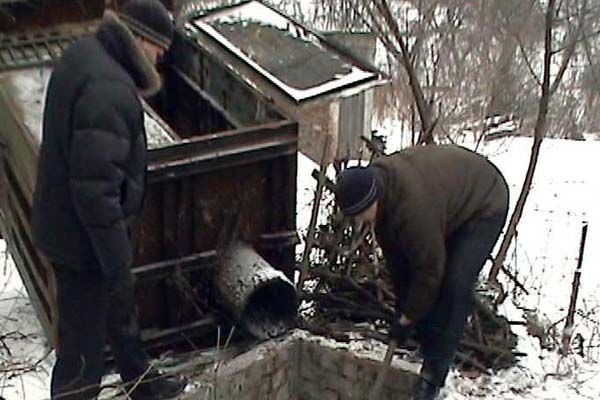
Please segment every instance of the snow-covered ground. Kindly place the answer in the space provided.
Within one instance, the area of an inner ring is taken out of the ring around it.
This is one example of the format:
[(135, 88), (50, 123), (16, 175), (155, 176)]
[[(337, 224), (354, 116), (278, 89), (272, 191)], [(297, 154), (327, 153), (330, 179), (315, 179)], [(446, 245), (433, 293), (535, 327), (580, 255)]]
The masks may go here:
[[(575, 142), (559, 140), (546, 140), (543, 146), (533, 188), (520, 227), (516, 248), (509, 252), (511, 267), (530, 290), (530, 296), (519, 294), (516, 299), (517, 306), (538, 310), (550, 323), (558, 322), (557, 329), (562, 329), (571, 290), (571, 281), (576, 264), (582, 221), (590, 223), (583, 266), (578, 309), (590, 319), (576, 318), (575, 334), (583, 335), (585, 345), (600, 345), (600, 323), (600, 274), (595, 270), (600, 263), (600, 212), (597, 207), (600, 202), (600, 142)], [(520, 337), (518, 350), (528, 354), (517, 366), (496, 375), (472, 380), (453, 372), (443, 393), (445, 399), (485, 398), (490, 399), (594, 399), (600, 397), (600, 357), (598, 348), (587, 349), (583, 357), (573, 355), (563, 359), (554, 351), (540, 350), (538, 340), (527, 336), (524, 328), (515, 327)], [(0, 256), (0, 400), (48, 399), (49, 380), (54, 354), (49, 354), (41, 329), (10, 257), (6, 257), (1, 247)], [(490, 143), (480, 148), (504, 173), (510, 185), (513, 204), (517, 197), (529, 158), (531, 139), (515, 138)], [(304, 233), (310, 218), (315, 181), (309, 174), (317, 166), (302, 155), (298, 155), (298, 226)], [(398, 149), (400, 141), (393, 124), (382, 124), (379, 133), (389, 132), (389, 149)], [(503, 305), (503, 312), (512, 320), (523, 320), (523, 311), (516, 307), (512, 298)], [(384, 356), (384, 345), (367, 344), (371, 352)], [(9, 373), (5, 371), (20, 366), (33, 371), (24, 373)]]
[[(446, 399), (482, 398), (497, 399), (594, 399), (600, 398), (600, 274), (596, 269), (600, 262), (600, 248), (597, 244), (600, 239), (600, 182), (600, 142), (581, 142), (562, 140), (546, 140), (543, 144), (533, 185), (518, 232), (516, 243), (509, 251), (509, 266), (529, 290), (529, 294), (511, 295), (500, 310), (512, 320), (524, 320), (524, 309), (534, 310), (547, 325), (555, 324), (558, 332), (562, 332), (570, 298), (573, 276), (577, 263), (582, 224), (587, 221), (589, 227), (582, 268), (582, 277), (577, 309), (588, 318), (576, 316), (574, 335), (581, 334), (586, 347), (584, 357), (573, 355), (563, 359), (554, 351), (541, 350), (537, 339), (527, 335), (524, 327), (515, 326), (514, 331), (520, 336), (518, 350), (528, 355), (515, 367), (493, 376), (473, 380), (452, 374), (443, 393)], [(478, 151), (491, 159), (505, 175), (511, 191), (511, 213), (522, 185), (529, 160), (532, 138), (508, 138), (481, 145)], [(298, 156), (298, 223), (300, 231), (306, 231), (316, 183), (309, 173), (318, 166), (303, 155)], [(377, 129), (388, 137), (388, 152), (405, 147), (410, 141), (410, 136), (402, 133), (402, 126), (386, 120)], [(512, 286), (505, 280), (505, 287)]]
[(37, 400), (49, 398), (49, 381), (50, 373), (54, 360), (54, 352), (50, 353), (44, 335), (42, 328), (36, 317), (20, 278), (10, 256), (6, 253), (4, 240), (0, 243), (0, 400)]

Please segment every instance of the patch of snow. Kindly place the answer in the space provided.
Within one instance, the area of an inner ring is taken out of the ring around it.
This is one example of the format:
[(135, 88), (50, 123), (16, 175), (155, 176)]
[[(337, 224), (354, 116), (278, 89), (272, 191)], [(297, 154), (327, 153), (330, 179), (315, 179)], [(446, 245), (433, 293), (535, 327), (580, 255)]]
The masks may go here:
[(2, 75), (2, 79), (6, 82), (5, 89), (10, 97), (25, 125), (38, 143), (41, 142), (42, 120), (44, 99), (46, 86), (51, 74), (51, 68), (47, 67), (40, 67), (13, 71)]
[[(11, 258), (6, 252), (5, 242), (0, 240), (0, 335), (2, 346), (0, 346), (0, 387), (0, 397), (8, 400), (33, 399), (45, 399), (49, 397), (49, 385), (51, 370), (54, 363), (54, 353), (51, 353), (41, 326), (36, 317), (34, 311), (16, 268)], [(23, 369), (30, 372), (24, 372), (17, 369)]]
[[(388, 348), (387, 344), (371, 338), (365, 338), (358, 334), (350, 334), (350, 342), (342, 342), (329, 338), (314, 335), (307, 331), (301, 330), (297, 330), (292, 333), (292, 338), (314, 343), (327, 348), (338, 350), (346, 350), (362, 358), (379, 361), (383, 361)], [(403, 369), (417, 374), (420, 369), (420, 363), (410, 361), (396, 355), (392, 360), (392, 367)], [(410, 353), (407, 352), (407, 359)]]
[(160, 124), (151, 113), (146, 112), (144, 116), (144, 123), (146, 132), (147, 142), (147, 148), (151, 149), (163, 147), (166, 145), (171, 144), (176, 142), (169, 134)]

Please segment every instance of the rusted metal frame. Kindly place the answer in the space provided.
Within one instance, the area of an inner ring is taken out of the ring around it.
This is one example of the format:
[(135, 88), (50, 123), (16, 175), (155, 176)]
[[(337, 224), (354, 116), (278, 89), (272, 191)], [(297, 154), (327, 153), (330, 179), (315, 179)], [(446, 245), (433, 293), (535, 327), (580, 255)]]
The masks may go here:
[[(58, 58), (65, 49), (74, 41), (93, 30), (95, 25), (78, 30), (71, 30), (62, 32), (53, 31), (45, 33), (37, 33), (33, 36), (23, 37), (11, 37), (0, 43), (0, 55), (3, 49), (6, 50), (12, 59), (7, 62), (1, 54), (0, 57), (0, 71), (6, 71), (16, 69), (40, 66), (52, 63), (54, 59)], [(36, 45), (43, 45), (47, 50), (50, 59), (45, 59), (41, 57)], [(24, 49), (30, 45), (36, 57), (28, 57)], [(62, 51), (57, 53), (50, 47), (53, 43)], [(19, 51), (23, 54), (21, 59), (17, 59), (15, 51)]]
[(197, 321), (187, 324), (172, 328), (162, 329), (158, 331), (154, 330), (154, 329), (142, 330), (141, 335), (146, 348), (155, 348), (178, 342), (181, 342), (189, 338), (194, 338), (207, 333), (216, 331), (216, 321), (215, 317), (208, 315)]
[[(259, 236), (259, 241), (258, 246), (262, 249), (268, 250), (277, 249), (283, 249), (288, 248), (294, 246), (300, 242), (297, 232), (294, 229), (289, 231), (282, 231), (271, 233), (264, 233)], [(293, 215), (295, 216), (295, 212)]]
[(150, 162), (148, 177), (148, 182), (154, 182), (211, 170), (274, 158), (284, 155), (296, 154), (297, 148), (297, 124), (288, 122), (265, 124), (259, 129), (245, 129), (206, 136), (166, 147), (149, 151)]
[(29, 45), (20, 45), (17, 49), (20, 53), (22, 59), (25, 60), (38, 60), (40, 59), (36, 56), (35, 52), (31, 51), (31, 45), (27, 44)]
[(183, 273), (185, 273), (197, 270), (214, 268), (217, 262), (216, 250), (204, 251), (206, 252), (197, 253), (187, 256), (179, 258), (171, 259), (141, 266), (135, 267), (131, 270), (137, 278), (141, 280), (152, 279), (161, 279), (174, 273), (176, 267)]
[(240, 121), (222, 106), (208, 93), (204, 90), (193, 80), (178, 68), (174, 66), (168, 67), (173, 71), (176, 76), (181, 79), (184, 83), (204, 100), (206, 101), (224, 117), (229, 124), (237, 128), (244, 126)]
[(67, 41), (60, 38), (56, 40), (55, 39), (55, 44), (60, 48), (61, 54), (64, 52), (67, 47), (68, 47), (69, 43), (64, 43)]
[(61, 53), (55, 53), (55, 52), (52, 47), (52, 44), (50, 40), (46, 40), (42, 42), (47, 50), (47, 51), (50, 56), (51, 60), (53, 60), (57, 58), (60, 54)]
[(11, 60), (13, 64), (17, 64), (18, 62), (14, 52), (13, 46), (9, 44), (10, 45), (7, 45), (5, 49), (8, 51), (9, 55), (10, 56), (12, 60)]
[(11, 64), (10, 65), (4, 64), (0, 64), (0, 72), (6, 72), (15, 70), (20, 69), (25, 69), (35, 67), (39, 67), (52, 64), (54, 60), (50, 59), (45, 60), (31, 61), (28, 62)]
[(151, 166), (148, 173), (148, 181), (150, 183), (221, 169), (267, 160), (282, 155), (291, 155), (297, 153), (297, 145), (295, 140), (286, 142), (278, 140), (273, 140), (269, 142), (258, 144), (242, 148), (230, 149), (219, 154), (214, 154), (202, 155), (172, 162)]
[(227, 146), (241, 146), (262, 140), (265, 136), (269, 138), (276, 137), (286, 137), (290, 134), (297, 136), (297, 123), (287, 120), (282, 121), (273, 122), (257, 126), (232, 130), (211, 134), (206, 134), (181, 141), (181, 142), (158, 148), (149, 150), (148, 155), (148, 163), (164, 161), (171, 158), (175, 159), (179, 159), (198, 155), (200, 153), (216, 153)]
[(32, 42), (30, 45), (32, 50), (34, 54), (38, 60), (42, 60), (44, 59), (38, 50), (37, 44), (36, 42)]

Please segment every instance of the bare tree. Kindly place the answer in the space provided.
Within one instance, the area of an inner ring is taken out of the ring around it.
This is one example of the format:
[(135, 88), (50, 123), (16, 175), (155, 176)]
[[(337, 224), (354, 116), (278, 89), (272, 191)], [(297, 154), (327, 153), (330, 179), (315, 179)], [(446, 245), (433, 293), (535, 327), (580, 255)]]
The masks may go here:
[[(544, 37), (543, 69), (541, 85), (541, 91), (537, 116), (534, 132), (534, 138), (528, 167), (523, 185), (507, 229), (489, 275), (489, 281), (497, 285), (497, 275), (503, 265), (509, 247), (516, 233), (517, 226), (522, 216), (525, 204), (529, 195), (539, 156), (541, 145), (547, 130), (547, 120), (550, 102), (552, 97), (556, 92), (567, 70), (569, 63), (582, 36), (587, 9), (587, 0), (582, 1), (580, 7), (564, 8), (561, 13), (556, 4), (556, 0), (549, 0), (546, 6)], [(555, 47), (555, 36), (562, 36), (557, 31), (564, 30), (562, 42), (558, 48)], [(556, 58), (560, 58), (557, 71), (553, 77), (551, 71)], [(556, 20), (561, 14), (565, 15), (562, 20)], [(536, 4), (538, 0), (533, 0)]]
[(583, 132), (600, 128), (600, 118), (595, 110), (599, 101), (600, 53), (597, 39), (600, 31), (600, 5), (586, 0), (559, 1), (521, 0), (508, 0), (501, 2), (483, 2), (475, 0), (414, 0), (403, 2), (391, 2), (387, 0), (329, 0), (316, 3), (315, 21), (324, 27), (344, 30), (369, 29), (375, 33), (387, 52), (387, 68), (393, 79), (392, 92), (385, 94), (389, 109), (399, 111), (401, 119), (411, 120), (411, 110), (415, 110), (418, 117), (419, 144), (433, 143), (435, 135), (444, 135), (450, 139), (452, 130), (478, 120), (481, 128), (475, 135), (478, 141), (486, 134), (486, 119), (492, 115), (513, 114), (522, 121), (522, 135), (532, 131), (533, 143), (526, 177), (490, 275), (490, 280), (495, 281), (516, 231), (530, 191), (543, 139), (550, 134), (557, 137), (580, 138)]

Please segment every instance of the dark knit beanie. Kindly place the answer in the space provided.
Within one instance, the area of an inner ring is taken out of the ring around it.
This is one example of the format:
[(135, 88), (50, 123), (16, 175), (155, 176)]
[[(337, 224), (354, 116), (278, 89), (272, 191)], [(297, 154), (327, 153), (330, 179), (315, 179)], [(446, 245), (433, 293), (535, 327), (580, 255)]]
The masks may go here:
[(165, 48), (169, 47), (173, 37), (174, 31), (174, 26), (167, 9), (159, 0), (128, 0), (120, 9), (118, 14), (120, 19), (136, 34), (145, 38), (159, 46)]
[(371, 206), (378, 199), (378, 185), (374, 168), (368, 167), (353, 167), (345, 169), (339, 176), (336, 186), (336, 200), (343, 213), (348, 216), (357, 215)]

